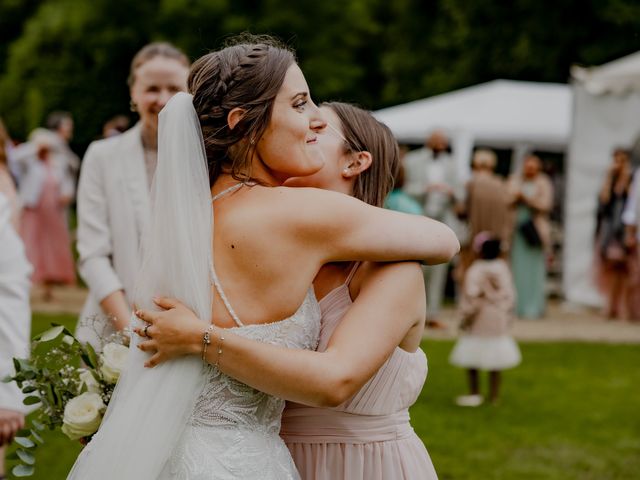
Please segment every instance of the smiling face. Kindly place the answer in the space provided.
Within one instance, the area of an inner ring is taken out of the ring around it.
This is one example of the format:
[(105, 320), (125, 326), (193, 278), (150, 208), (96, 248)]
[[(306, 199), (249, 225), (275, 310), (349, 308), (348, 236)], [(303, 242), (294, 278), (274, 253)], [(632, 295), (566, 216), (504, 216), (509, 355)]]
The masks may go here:
[(188, 67), (183, 63), (175, 59), (159, 55), (150, 59), (135, 69), (133, 82), (130, 90), (131, 98), (136, 107), (144, 126), (156, 130), (158, 125), (158, 114), (164, 106), (175, 93), (187, 90)]
[(353, 178), (346, 178), (343, 174), (344, 169), (349, 163), (350, 152), (348, 152), (342, 124), (336, 113), (330, 107), (319, 107), (328, 127), (318, 134), (318, 143), (324, 157), (325, 162), (322, 168), (313, 175), (291, 178), (286, 182), (286, 186), (297, 187), (312, 187), (341, 192), (349, 195), (353, 195)]
[(256, 158), (254, 163), (259, 162), (268, 170), (268, 174), (278, 182), (282, 183), (290, 177), (305, 176), (310, 175), (320, 170), (325, 162), (322, 150), (319, 146), (319, 136), (325, 128), (326, 123), (317, 107), (311, 99), (307, 83), (301, 70), (297, 65), (293, 63), (288, 69), (282, 85), (275, 98), (268, 126), (256, 145)]

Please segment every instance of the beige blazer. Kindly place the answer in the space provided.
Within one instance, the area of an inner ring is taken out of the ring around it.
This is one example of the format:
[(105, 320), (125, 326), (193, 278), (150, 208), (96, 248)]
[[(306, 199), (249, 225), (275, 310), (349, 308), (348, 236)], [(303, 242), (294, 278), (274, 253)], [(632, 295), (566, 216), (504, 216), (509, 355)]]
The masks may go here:
[[(539, 234), (545, 248), (550, 247), (551, 237), (551, 226), (549, 218), (549, 214), (553, 206), (553, 187), (550, 179), (546, 174), (541, 173), (533, 180), (535, 187), (535, 194), (528, 198), (528, 204), (533, 210), (533, 221)], [(515, 212), (516, 203), (514, 203), (516, 193), (522, 189), (523, 181), (521, 175), (513, 175), (508, 182), (508, 189), (512, 204), (513, 210)], [(518, 228), (514, 221), (513, 228)]]
[(89, 288), (89, 295), (82, 312), (76, 333), (81, 340), (97, 345), (98, 337), (112, 332), (111, 323), (105, 318), (97, 322), (93, 320), (87, 323), (94, 316), (104, 314), (98, 303), (111, 293), (122, 289), (131, 304), (135, 278), (141, 262), (140, 247), (141, 239), (150, 219), (150, 198), (139, 123), (126, 132), (118, 136), (94, 142), (89, 146), (82, 164), (77, 196), (78, 216), (77, 248), (79, 253), (78, 272)]

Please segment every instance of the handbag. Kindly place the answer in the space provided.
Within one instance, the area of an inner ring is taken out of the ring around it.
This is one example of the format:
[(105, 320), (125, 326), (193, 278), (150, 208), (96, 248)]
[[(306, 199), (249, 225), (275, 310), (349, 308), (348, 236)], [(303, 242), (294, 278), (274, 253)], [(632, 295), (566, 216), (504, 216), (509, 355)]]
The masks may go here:
[(529, 219), (519, 224), (518, 229), (524, 238), (527, 244), (532, 247), (538, 247), (542, 246), (542, 241), (538, 231), (532, 219)]

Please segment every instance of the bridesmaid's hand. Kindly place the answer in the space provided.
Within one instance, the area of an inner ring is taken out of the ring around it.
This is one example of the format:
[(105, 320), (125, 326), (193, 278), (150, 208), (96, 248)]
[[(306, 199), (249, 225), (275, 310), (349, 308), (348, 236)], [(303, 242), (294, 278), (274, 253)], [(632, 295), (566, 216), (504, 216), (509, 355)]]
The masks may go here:
[(164, 297), (154, 298), (154, 303), (160, 307), (162, 311), (139, 310), (135, 312), (136, 316), (149, 325), (145, 328), (134, 328), (134, 332), (145, 339), (138, 345), (139, 349), (152, 354), (151, 358), (145, 363), (145, 367), (150, 368), (163, 362), (180, 356), (197, 354), (201, 354), (203, 333), (207, 327), (206, 323), (199, 319), (194, 312), (179, 301), (175, 299)]

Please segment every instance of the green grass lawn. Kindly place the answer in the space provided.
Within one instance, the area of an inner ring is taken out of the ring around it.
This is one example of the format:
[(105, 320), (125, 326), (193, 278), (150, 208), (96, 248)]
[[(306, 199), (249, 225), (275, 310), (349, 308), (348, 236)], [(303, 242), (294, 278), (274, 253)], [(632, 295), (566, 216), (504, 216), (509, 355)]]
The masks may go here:
[[(446, 363), (453, 343), (442, 341), (426, 341), (423, 346), (429, 358), (430, 373), (422, 394), (411, 411), (413, 427), (426, 444), (441, 480), (537, 479), (580, 480), (639, 479), (640, 464), (640, 346), (572, 343), (528, 343), (521, 345), (524, 360), (522, 365), (504, 375), (502, 400), (498, 406), (485, 405), (475, 409), (460, 409), (451, 400), (466, 389), (464, 373)], [(37, 454), (37, 472), (32, 479), (63, 480), (81, 447), (60, 434), (50, 433)], [(76, 317), (66, 316), (34, 315), (33, 334), (47, 328), (51, 321), (73, 326)]]

